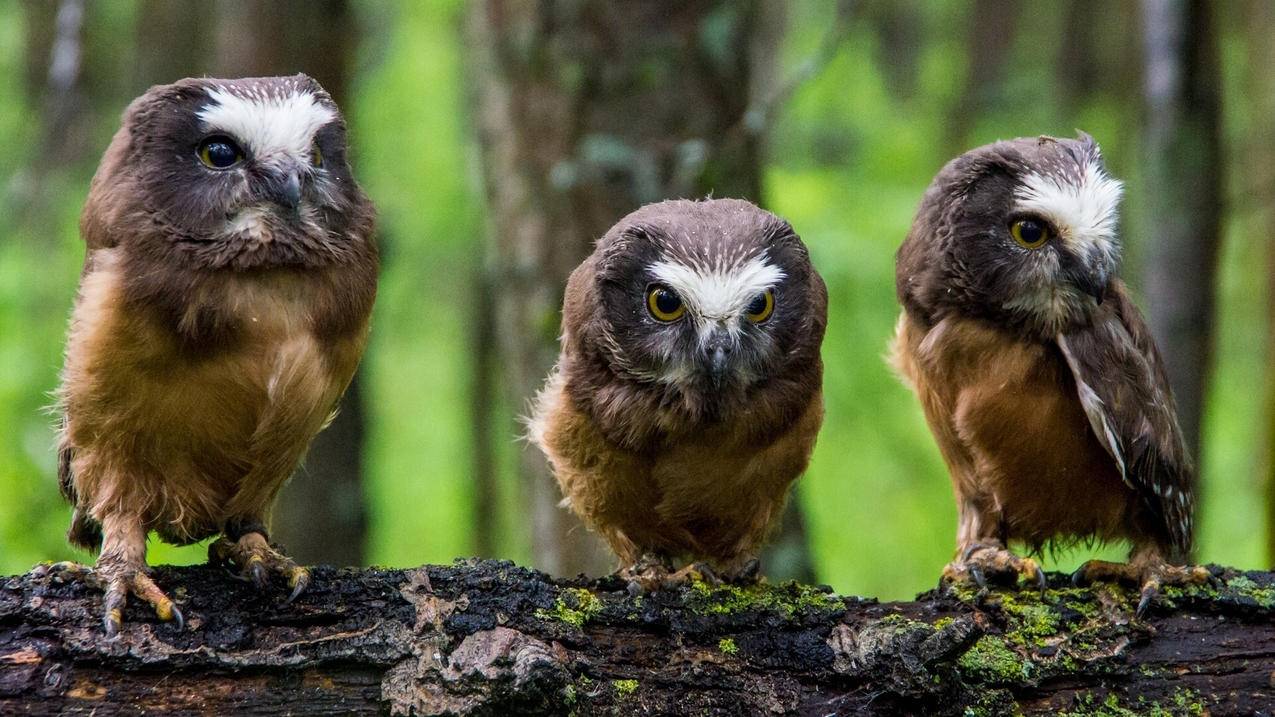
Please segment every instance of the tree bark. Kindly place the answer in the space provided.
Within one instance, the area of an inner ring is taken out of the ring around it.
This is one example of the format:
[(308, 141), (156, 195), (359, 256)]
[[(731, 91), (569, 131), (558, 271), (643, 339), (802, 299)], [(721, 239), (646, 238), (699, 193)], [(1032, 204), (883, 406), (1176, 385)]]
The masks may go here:
[(1199, 456), (1201, 415), (1210, 366), (1214, 321), (1215, 277), (1220, 244), (1222, 160), (1220, 118), (1221, 84), (1213, 4), (1205, 0), (1142, 0), (1145, 63), (1145, 143), (1146, 185), (1142, 193), (1147, 214), (1141, 243), (1146, 246), (1145, 285), (1148, 324), (1164, 356), (1166, 369), (1175, 394), (1181, 426), (1193, 454)]
[(0, 581), (0, 712), (8, 715), (161, 711), (172, 714), (721, 714), (1055, 714), (1064, 710), (1098, 714), (1254, 714), (1269, 709), (1275, 696), (1275, 575), (1213, 568), (1221, 586), (1168, 590), (1145, 622), (1131, 616), (1137, 593), (1108, 584), (1077, 590), (1064, 575), (1052, 575), (1047, 594), (997, 589), (981, 598), (962, 590), (923, 594), (916, 603), (886, 603), (840, 596), (797, 584), (715, 588), (702, 583), (632, 598), (619, 580), (557, 580), (506, 562), (470, 561), (410, 570), (316, 569), (314, 585), (291, 607), (214, 567), (158, 568), (156, 580), (175, 595), (188, 621), (184, 632), (159, 622), (134, 600), (119, 638), (101, 639), (100, 595), (77, 582), (63, 582), (54, 565)]
[[(645, 203), (672, 197), (727, 196), (757, 199), (760, 193), (759, 138), (741, 130), (754, 82), (753, 42), (761, 21), (756, 4), (708, 0), (672, 4), (649, 2), (525, 2), (489, 0), (471, 4), (469, 26), (474, 65), (476, 121), (483, 150), (492, 239), (487, 285), (500, 287), (494, 305), (498, 361), (508, 396), (506, 404), (521, 414), (527, 398), (540, 388), (556, 357), (562, 290), (570, 271), (590, 252), (593, 241), (622, 216)], [(597, 539), (558, 504), (561, 496), (537, 450), (522, 451), (520, 469), (536, 565), (554, 573), (603, 572), (614, 567)]]
[[(324, 560), (340, 565), (362, 565), (367, 522), (362, 495), (366, 414), (360, 375), (356, 376), (343, 397), (336, 418), (315, 439), (296, 477), (283, 488), (271, 519), (271, 538), (283, 544), (292, 556), (303, 563)], [(355, 17), (346, 0), (219, 0), (215, 6), (217, 32), (213, 73), (228, 77), (286, 75), (302, 72), (315, 78), (332, 96), (338, 105), (346, 106), (353, 63)], [(195, 7), (201, 3), (181, 3)]]

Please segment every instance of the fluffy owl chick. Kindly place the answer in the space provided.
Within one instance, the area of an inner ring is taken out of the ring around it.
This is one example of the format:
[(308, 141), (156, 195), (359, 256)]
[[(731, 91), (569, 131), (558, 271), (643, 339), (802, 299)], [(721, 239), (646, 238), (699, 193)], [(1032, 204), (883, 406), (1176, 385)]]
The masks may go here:
[(1028, 138), (998, 142), (968, 152), (947, 164), (929, 187), (897, 259), (897, 295), (903, 307), (895, 340), (895, 362), (918, 396), (951, 475), (958, 509), (957, 551), (944, 575), (983, 582), (986, 575), (1043, 577), (1036, 563), (1006, 551), (1009, 541), (1018, 539), (1034, 549), (1060, 541), (1128, 539), (1133, 544), (1129, 565), (1090, 561), (1077, 572), (1077, 580), (1121, 578), (1143, 586), (1142, 613), (1163, 581), (1205, 580), (1206, 571), (1170, 566), (1184, 559), (1191, 548), (1194, 476), (1163, 364), (1143, 319), (1115, 274), (1119, 251), (1116, 220), (1122, 185), (1106, 173), (1097, 144), (1083, 133), (1078, 139)]
[(564, 302), (562, 348), (557, 366), (536, 400), (529, 434), (549, 460), (568, 504), (613, 547), (627, 573), (651, 588), (689, 574), (668, 575), (676, 558), (690, 561), (688, 568), (731, 579), (753, 574), (756, 550), (783, 506), (790, 485), (806, 467), (823, 417), (820, 349), (826, 322), (826, 290), (802, 242), (787, 222), (742, 200), (668, 201), (642, 207), (620, 221), (597, 244), (594, 253), (570, 276)]
[(88, 578), (105, 590), (105, 628), (117, 633), (129, 592), (151, 604), (161, 619), (182, 621), (180, 612), (147, 574), (145, 555), (148, 531), (179, 545), (221, 534), (209, 554), (233, 563), (263, 588), (271, 572), (285, 576), (297, 596), (309, 581), (308, 573), (270, 546), (264, 524), (274, 498), (336, 406), (361, 357), (375, 293), (378, 259), (373, 237), (374, 211), (346, 164), (346, 127), (333, 101), (314, 80), (301, 76), (231, 80), (191, 79), (152, 88), (129, 106), (93, 180), (80, 225), (88, 250), (69, 330), (61, 388), (60, 484), (74, 508), (69, 540), (101, 553)]

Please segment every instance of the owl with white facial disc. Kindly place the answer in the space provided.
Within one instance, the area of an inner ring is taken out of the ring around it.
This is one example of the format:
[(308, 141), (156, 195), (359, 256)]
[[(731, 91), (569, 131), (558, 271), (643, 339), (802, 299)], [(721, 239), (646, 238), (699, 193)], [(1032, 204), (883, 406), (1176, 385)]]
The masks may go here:
[(791, 484), (806, 468), (823, 416), (820, 349), (826, 322), (826, 290), (801, 240), (786, 221), (743, 200), (716, 199), (703, 201), (668, 201), (646, 206), (621, 219), (596, 245), (595, 251), (571, 275), (565, 295), (561, 358), (536, 401), (530, 436), (548, 458), (568, 504), (611, 545), (625, 570), (647, 587), (669, 584), (695, 571), (727, 580), (755, 576), (757, 550), (783, 507)]
[(1119, 254), (1118, 216), (1122, 184), (1107, 173), (1097, 143), (1083, 133), (1078, 139), (1022, 138), (979, 147), (949, 162), (929, 186), (897, 259), (897, 294), (903, 307), (895, 341), (895, 364), (916, 393), (948, 467), (955, 492), (958, 518), (956, 555), (944, 575), (983, 584), (990, 578), (1022, 575), (1044, 587), (1044, 577), (1035, 561), (1008, 552), (1011, 540), (1037, 551), (1045, 545), (1126, 539), (1133, 547), (1128, 565), (1092, 561), (1079, 568), (1075, 580), (1122, 579), (1142, 587), (1138, 613), (1145, 612), (1162, 583), (1205, 581), (1208, 571), (1180, 566), (1191, 550), (1195, 473), (1178, 423), (1173, 396), (1159, 354), (1142, 317), (1115, 273)]
[(105, 629), (109, 635), (121, 630), (128, 594), (147, 602), (161, 619), (182, 622), (181, 611), (146, 571), (146, 538), (151, 531), (180, 545), (219, 535), (210, 552), (264, 588), (273, 576), (287, 581), (293, 599), (305, 589), (310, 575), (267, 541), (269, 508), (350, 382), (363, 350), (376, 288), (378, 258), (373, 235), (374, 209), (350, 174), (345, 123), (329, 95), (309, 76), (237, 79), (189, 79), (153, 88), (130, 104), (93, 180), (80, 225), (88, 249), (68, 336), (58, 404), (64, 420), (60, 438), (60, 484), (73, 509), (70, 542), (101, 553), (87, 579), (105, 591)]

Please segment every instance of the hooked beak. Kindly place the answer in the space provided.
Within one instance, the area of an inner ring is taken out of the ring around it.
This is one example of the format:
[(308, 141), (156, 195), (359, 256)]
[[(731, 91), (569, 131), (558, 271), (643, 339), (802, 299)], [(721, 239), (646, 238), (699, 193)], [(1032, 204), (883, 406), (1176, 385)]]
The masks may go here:
[(1102, 270), (1096, 271), (1080, 271), (1073, 275), (1073, 280), (1076, 286), (1082, 291), (1093, 298), (1097, 304), (1102, 304), (1104, 299), (1109, 280), (1108, 272)]
[(724, 382), (729, 372), (732, 347), (731, 339), (724, 328), (716, 328), (705, 345), (704, 363), (714, 388), (719, 388)]
[(271, 175), (267, 182), (267, 194), (272, 201), (287, 210), (289, 214), (296, 215), (300, 206), (302, 188), (300, 173), (296, 168), (289, 168)]

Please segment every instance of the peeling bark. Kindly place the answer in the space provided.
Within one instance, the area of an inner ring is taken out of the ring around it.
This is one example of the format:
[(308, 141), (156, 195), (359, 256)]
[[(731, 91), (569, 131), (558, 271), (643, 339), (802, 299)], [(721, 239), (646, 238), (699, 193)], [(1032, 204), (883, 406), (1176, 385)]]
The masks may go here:
[(560, 580), (505, 562), (472, 560), (411, 570), (316, 569), (314, 585), (294, 606), (281, 606), (282, 591), (265, 595), (214, 567), (157, 568), (156, 579), (176, 597), (189, 622), (182, 632), (131, 603), (122, 635), (109, 642), (100, 633), (100, 596), (45, 566), (0, 582), (0, 714), (161, 711), (171, 714), (571, 714), (970, 714), (1053, 714), (1063, 710), (1120, 714), (1116, 708), (1163, 714), (1248, 714), (1270, 708), (1275, 667), (1275, 575), (1214, 569), (1223, 586), (1169, 590), (1147, 621), (1132, 619), (1133, 593), (1113, 585), (1077, 590), (1056, 574), (1046, 595), (998, 589), (981, 598), (964, 590), (925, 594), (911, 603), (878, 603), (792, 583), (741, 588), (699, 584), (633, 598), (618, 579)]

